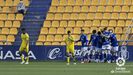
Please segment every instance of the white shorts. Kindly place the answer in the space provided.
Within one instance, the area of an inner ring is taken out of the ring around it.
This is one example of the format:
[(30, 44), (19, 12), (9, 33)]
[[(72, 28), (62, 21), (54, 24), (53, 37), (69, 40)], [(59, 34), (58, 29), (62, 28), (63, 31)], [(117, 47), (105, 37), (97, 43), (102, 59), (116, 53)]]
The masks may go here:
[(104, 50), (111, 50), (111, 46), (109, 45), (103, 45), (102, 48)]
[(119, 48), (117, 45), (116, 47), (112, 47), (113, 52), (114, 51), (118, 51), (118, 47)]
[(101, 51), (103, 49), (99, 48), (96, 48), (96, 51)]

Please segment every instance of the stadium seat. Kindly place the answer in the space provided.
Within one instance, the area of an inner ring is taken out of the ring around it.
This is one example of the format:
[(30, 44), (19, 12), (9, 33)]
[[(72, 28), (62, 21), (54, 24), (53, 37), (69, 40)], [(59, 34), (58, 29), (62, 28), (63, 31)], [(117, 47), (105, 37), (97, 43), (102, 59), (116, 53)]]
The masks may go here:
[(122, 28), (120, 27), (116, 27), (115, 29), (115, 33), (118, 34), (122, 34)]
[(7, 13), (5, 12), (10, 12), (11, 11), (9, 7), (3, 7), (2, 12)]
[(43, 45), (43, 42), (38, 42), (37, 40), (36, 45)]
[(91, 0), (84, 0), (83, 6), (84, 5), (88, 5), (86, 6), (91, 5)]
[(80, 12), (81, 10), (80, 6), (74, 6), (73, 8), (73, 12)]
[(52, 45), (60, 45), (60, 43), (58, 42), (52, 42)]
[(65, 7), (63, 6), (58, 6), (57, 8), (57, 12), (61, 12), (60, 13), (65, 11)]
[(58, 6), (59, 2), (59, 0), (52, 0), (52, 4), (50, 5), (54, 6)]
[(46, 19), (47, 20), (53, 20), (54, 18), (54, 14), (50, 13), (48, 13)]
[(62, 35), (55, 35), (55, 37), (54, 41), (62, 41), (63, 40)]
[(113, 11), (113, 7), (111, 6), (106, 6), (106, 8), (105, 12), (112, 12)]
[(130, 12), (133, 12), (133, 6), (130, 6)]
[(75, 40), (79, 40), (80, 36), (81, 35), (74, 35), (76, 34), (72, 35), (72, 36), (74, 39)]
[(88, 13), (87, 15), (87, 19), (89, 19), (93, 20), (95, 16), (95, 14), (93, 13)]
[(122, 34), (121, 37), (121, 41), (127, 40), (128, 39), (126, 35)]
[(124, 27), (122, 33), (125, 34), (127, 34), (127, 30), (128, 31), (132, 32), (132, 28), (125, 27), (125, 29)]
[(65, 40), (67, 37), (67, 35), (63, 35), (63, 41), (65, 44)]
[(98, 6), (97, 12), (104, 12), (105, 11), (105, 7), (103, 6)]
[(8, 20), (15, 20), (15, 14), (8, 14)]
[(114, 6), (114, 8), (113, 12), (121, 12), (121, 7), (119, 6)]
[(67, 0), (60, 0), (60, 1), (59, 5), (64, 6), (68, 5), (67, 4)]
[(107, 6), (108, 5), (115, 5), (115, 0), (108, 0)]
[(126, 22), (125, 26), (127, 26), (131, 25), (132, 21), (130, 20), (126, 20)]
[(51, 27), (51, 21), (44, 21), (43, 27)]
[(3, 42), (0, 42), (0, 45), (4, 45)]
[(61, 42), (60, 45), (65, 45), (65, 42)]
[(7, 14), (0, 14), (0, 20), (7, 20)]
[(10, 28), (10, 30), (9, 34), (16, 35), (18, 32), (17, 28)]
[(5, 21), (5, 27), (12, 27), (12, 21)]
[(56, 6), (51, 6), (49, 10), (49, 12), (55, 13), (57, 10)]
[(116, 5), (123, 5), (124, 1), (123, 3), (124, 0), (116, 0), (115, 6)]
[(0, 0), (0, 6), (4, 6), (5, 3), (4, 0)]
[(84, 26), (84, 22), (82, 21), (76, 21), (76, 27), (83, 27)]
[(95, 6), (90, 6), (90, 8), (89, 12), (96, 12), (97, 11), (97, 7)]
[(46, 40), (47, 41), (54, 41), (54, 36), (52, 35), (47, 35)]
[(85, 23), (84, 27), (91, 27), (93, 23), (90, 19), (89, 21), (85, 21)]
[(124, 27), (125, 25), (125, 24), (124, 20), (120, 20), (117, 22), (117, 26), (120, 27)]
[(90, 32), (91, 34), (93, 30), (98, 30), (98, 28), (96, 27), (92, 27), (90, 28)]
[(85, 13), (80, 13), (79, 16), (79, 20), (85, 20), (87, 18), (87, 14)]
[(96, 27), (100, 26), (100, 20), (93, 20), (93, 25), (91, 26), (96, 26)]
[(19, 28), (20, 26), (20, 21), (13, 21), (13, 26), (11, 27), (14, 27)]
[(75, 5), (75, 0), (68, 0), (68, 5)]
[(13, 1), (11, 0), (6, 0), (5, 5), (6, 6), (12, 6), (13, 5)]
[(86, 27), (81, 28), (84, 29), (84, 33), (88, 35), (89, 32), (90, 34), (90, 28)]
[(119, 18), (119, 14), (117, 13), (112, 13), (111, 18), (112, 19), (118, 19)]
[(15, 39), (14, 35), (8, 35), (7, 37), (7, 41), (10, 42), (14, 42), (15, 40)]
[(63, 16), (63, 20), (69, 20), (71, 16), (70, 14), (66, 13), (64, 13)]
[(52, 45), (52, 43), (50, 42), (45, 42), (44, 45)]
[(116, 20), (110, 20), (109, 22), (109, 26), (114, 27), (116, 27)]
[(120, 37), (122, 37), (118, 34), (117, 33), (116, 37), (119, 42), (121, 39)]
[(68, 21), (68, 27), (75, 27), (76, 23), (75, 25), (75, 21)]
[(102, 19), (103, 18), (103, 14), (101, 13), (96, 13), (95, 15), (95, 19)]
[(108, 20), (102, 20), (101, 22), (101, 26), (103, 26), (107, 27), (109, 23), (108, 24)]
[(41, 28), (41, 30), (40, 34), (48, 34), (48, 28)]
[(122, 12), (129, 12), (129, 6), (122, 6)]
[(30, 3), (29, 0), (23, 0), (23, 1), (25, 5), (25, 6), (29, 6)]
[(124, 0), (124, 5), (131, 5), (131, 2), (133, 1), (129, 0)]
[(52, 27), (59, 27), (59, 21), (52, 21)]
[(2, 42), (7, 40), (7, 39), (6, 35), (0, 35), (0, 41), (2, 41)]
[(55, 16), (54, 20), (61, 20), (62, 18), (62, 14), (55, 14)]
[(110, 30), (109, 29), (113, 30), (114, 33), (115, 31), (114, 27), (109, 27), (106, 29)]
[(127, 19), (127, 13), (120, 13), (119, 18), (120, 19)]
[(81, 12), (89, 12), (89, 10), (88, 6), (82, 6), (81, 8)]
[(56, 34), (57, 30), (56, 28), (49, 28), (49, 34)]
[(110, 19), (111, 18), (111, 14), (109, 13), (104, 13), (103, 15), (103, 19)]
[(76, 5), (81, 5), (79, 6), (83, 5), (83, 0), (76, 0), (75, 6)]
[(99, 3), (99, 0), (92, 0), (91, 5), (99, 5), (100, 1)]
[(133, 13), (128, 13), (128, 19), (133, 19)]
[(65, 29), (63, 28), (58, 28), (57, 30), (57, 34), (64, 34), (65, 33)]
[(100, 0), (100, 5), (107, 5), (107, 0)]
[(2, 33), (0, 34), (7, 34), (5, 35), (9, 34), (9, 28), (2, 28)]
[(66, 28), (65, 32), (67, 35), (67, 31), (71, 31), (72, 34), (73, 32), (73, 28)]
[(66, 6), (65, 12), (72, 12), (73, 10), (72, 6)]
[(13, 6), (17, 6), (19, 4), (20, 0), (14, 0), (13, 5)]
[(79, 18), (77, 13), (72, 13), (71, 16), (71, 20), (77, 20)]
[(17, 14), (16, 16), (16, 20), (23, 20), (23, 15), (21, 14)]
[(46, 40), (46, 36), (44, 35), (39, 35), (38, 40), (36, 41), (43, 42)]
[(74, 28), (74, 32), (72, 33), (76, 34), (80, 34), (80, 30), (82, 29), (78, 28)]
[(67, 21), (60, 21), (60, 27), (67, 27)]
[(0, 27), (4, 27), (4, 21), (0, 21)]

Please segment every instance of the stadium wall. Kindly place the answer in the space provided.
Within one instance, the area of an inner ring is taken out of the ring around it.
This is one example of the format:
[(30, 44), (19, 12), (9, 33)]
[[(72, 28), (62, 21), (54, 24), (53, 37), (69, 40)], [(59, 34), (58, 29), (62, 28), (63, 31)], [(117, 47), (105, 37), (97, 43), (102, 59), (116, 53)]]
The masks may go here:
[[(34, 45), (30, 46), (29, 57), (30, 55), (30, 60), (40, 61), (51, 60), (65, 60), (66, 56), (65, 58), (65, 46), (32, 46)], [(7, 60), (11, 61), (14, 60), (18, 60), (20, 59), (18, 49), (19, 51), (19, 46), (0, 46), (0, 60), (4, 61)], [(129, 53), (129, 57), (128, 61), (133, 61), (133, 46), (127, 46), (127, 49)], [(75, 46), (76, 57), (79, 58), (80, 58), (81, 53), (80, 48), (80, 46)]]

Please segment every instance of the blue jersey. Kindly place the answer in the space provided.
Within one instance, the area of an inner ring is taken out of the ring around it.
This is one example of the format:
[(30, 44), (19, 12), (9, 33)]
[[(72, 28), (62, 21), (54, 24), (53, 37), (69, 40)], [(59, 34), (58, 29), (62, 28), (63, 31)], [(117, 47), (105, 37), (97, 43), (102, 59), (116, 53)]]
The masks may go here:
[(118, 42), (116, 36), (116, 34), (112, 33), (110, 37), (111, 42), (111, 46), (116, 47), (114, 46), (118, 46)]
[(103, 34), (103, 45), (107, 45), (110, 44), (110, 32), (106, 31), (104, 31)]
[(99, 35), (97, 36), (96, 37), (96, 47), (98, 48), (102, 48), (103, 38), (103, 37)]
[(90, 43), (90, 41), (92, 46), (96, 46), (96, 37), (97, 35), (96, 34), (92, 34), (90, 38), (89, 44)]
[(88, 39), (86, 35), (85, 34), (81, 34), (80, 37), (81, 38), (77, 41), (81, 41), (82, 47), (84, 47), (88, 46)]

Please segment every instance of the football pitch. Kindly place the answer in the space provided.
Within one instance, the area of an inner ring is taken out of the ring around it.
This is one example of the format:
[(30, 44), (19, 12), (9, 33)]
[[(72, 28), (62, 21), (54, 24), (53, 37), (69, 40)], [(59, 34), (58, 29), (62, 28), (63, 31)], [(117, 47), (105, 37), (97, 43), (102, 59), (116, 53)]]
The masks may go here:
[(114, 63), (109, 63), (111, 64), (105, 63), (86, 63), (84, 64), (78, 63), (75, 65), (71, 63), (70, 65), (66, 65), (66, 63), (64, 62), (30, 62), (30, 64), (28, 65), (21, 65), (20, 62), (4, 62), (0, 61), (0, 75), (133, 75), (133, 62), (130, 62), (126, 63), (124, 67), (125, 67), (127, 71), (128, 70), (131, 72), (129, 73), (111, 73), (111, 71), (116, 69), (117, 65)]

